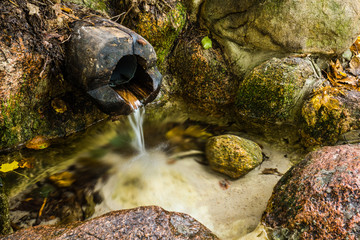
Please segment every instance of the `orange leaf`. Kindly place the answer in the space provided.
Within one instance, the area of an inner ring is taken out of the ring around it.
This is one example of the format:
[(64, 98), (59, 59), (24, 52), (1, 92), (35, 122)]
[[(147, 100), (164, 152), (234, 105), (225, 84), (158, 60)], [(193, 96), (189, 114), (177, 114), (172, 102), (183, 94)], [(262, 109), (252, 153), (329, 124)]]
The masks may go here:
[(44, 149), (50, 146), (50, 142), (48, 141), (46, 137), (42, 136), (36, 136), (27, 143), (26, 144), (25, 146), (30, 149), (41, 150), (39, 149)]
[(360, 35), (359, 35), (353, 44), (350, 48), (351, 51), (357, 55), (359, 53), (360, 47)]
[(331, 61), (330, 63), (331, 69), (332, 74), (335, 79), (341, 79), (347, 76), (347, 75), (344, 71), (342, 66), (339, 60), (337, 58), (336, 63), (335, 63)]

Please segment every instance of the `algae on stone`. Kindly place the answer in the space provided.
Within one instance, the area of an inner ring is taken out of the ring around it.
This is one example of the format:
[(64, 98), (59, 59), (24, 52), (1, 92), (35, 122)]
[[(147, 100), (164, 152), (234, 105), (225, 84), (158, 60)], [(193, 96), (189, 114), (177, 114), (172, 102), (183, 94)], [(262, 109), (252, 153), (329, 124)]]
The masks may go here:
[(244, 175), (251, 170), (257, 166), (262, 162), (262, 152), (260, 147), (256, 143), (246, 139), (233, 135), (220, 135), (209, 139), (206, 145), (206, 156), (208, 160), (210, 166), (214, 171), (218, 172), (223, 173), (232, 178), (238, 178)]
[(129, 21), (125, 21), (124, 24), (131, 28), (136, 32), (144, 37), (154, 48), (156, 52), (158, 60), (157, 59), (157, 64), (161, 69), (163, 63), (165, 59), (169, 54), (174, 45), (177, 38), (185, 25), (186, 21), (186, 9), (180, 1), (174, 0), (176, 1), (168, 1), (169, 6), (164, 7), (160, 13), (161, 14), (154, 14), (150, 11), (142, 11), (136, 15), (136, 24), (131, 24)]
[(252, 118), (269, 122), (293, 122), (297, 121), (300, 115), (300, 111), (303, 101), (320, 82), (319, 78), (315, 75), (313, 66), (309, 60), (293, 57), (288, 57), (282, 59), (274, 58), (256, 67), (248, 74), (240, 85), (238, 89), (236, 100), (236, 105), (238, 113), (241, 118)]

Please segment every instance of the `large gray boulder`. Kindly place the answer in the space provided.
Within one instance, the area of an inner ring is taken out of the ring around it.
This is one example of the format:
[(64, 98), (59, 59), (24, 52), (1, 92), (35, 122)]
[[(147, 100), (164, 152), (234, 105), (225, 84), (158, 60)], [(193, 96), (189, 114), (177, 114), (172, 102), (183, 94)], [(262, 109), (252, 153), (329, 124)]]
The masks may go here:
[(249, 0), (240, 1), (234, 0), (205, 0), (201, 8), (201, 20), (217, 37), (218, 41), (224, 46), (227, 53), (232, 60), (237, 62), (238, 69), (238, 73), (242, 73), (267, 58), (274, 56), (274, 53), (282, 53), (297, 52), (317, 54), (337, 54), (342, 52), (350, 46), (359, 32), (360, 14), (360, 2), (349, 0), (333, 0), (325, 1), (303, 0), (298, 1), (286, 0), (257, 0), (253, 1)]

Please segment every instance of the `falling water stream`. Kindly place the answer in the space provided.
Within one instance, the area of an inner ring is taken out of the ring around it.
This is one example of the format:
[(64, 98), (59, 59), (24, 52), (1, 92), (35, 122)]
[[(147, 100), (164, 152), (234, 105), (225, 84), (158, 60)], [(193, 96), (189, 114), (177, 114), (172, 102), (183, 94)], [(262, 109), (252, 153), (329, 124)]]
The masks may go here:
[(140, 155), (145, 153), (146, 152), (145, 145), (143, 128), (143, 124), (145, 112), (145, 108), (144, 107), (142, 108), (138, 108), (134, 110), (133, 114), (132, 114), (128, 116), (129, 122), (132, 128), (133, 132), (135, 136), (132, 140), (132, 146), (137, 150)]

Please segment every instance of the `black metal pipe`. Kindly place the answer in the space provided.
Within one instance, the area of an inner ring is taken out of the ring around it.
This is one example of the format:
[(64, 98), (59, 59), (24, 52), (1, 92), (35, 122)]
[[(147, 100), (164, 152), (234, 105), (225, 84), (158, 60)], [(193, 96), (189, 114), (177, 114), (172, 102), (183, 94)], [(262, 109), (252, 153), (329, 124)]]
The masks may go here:
[(128, 28), (104, 18), (96, 17), (91, 17), (83, 21), (79, 20), (74, 24), (71, 38), (67, 46), (66, 64), (67, 78), (90, 95), (101, 110), (106, 113), (112, 115), (125, 115), (130, 114), (133, 110), (154, 100), (158, 93), (161, 85), (162, 77), (156, 66), (156, 54), (152, 46), (142, 37)]

